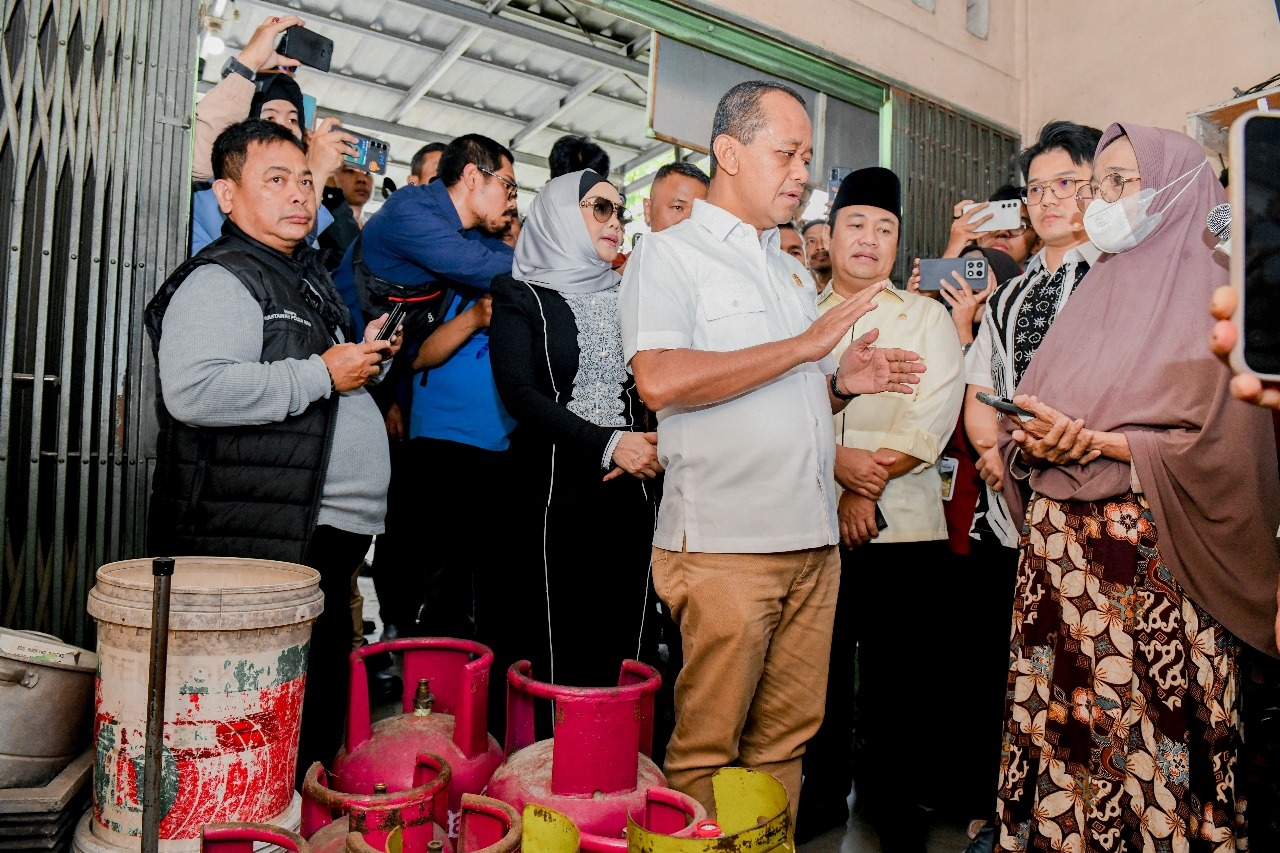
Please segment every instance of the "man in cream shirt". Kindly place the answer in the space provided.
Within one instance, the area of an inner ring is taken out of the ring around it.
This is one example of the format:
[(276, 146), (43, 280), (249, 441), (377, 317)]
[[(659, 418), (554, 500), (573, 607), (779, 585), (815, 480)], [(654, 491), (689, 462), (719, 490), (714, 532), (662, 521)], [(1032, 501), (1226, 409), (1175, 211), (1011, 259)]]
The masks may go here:
[(624, 349), (644, 402), (658, 414), (659, 458), (667, 472), (652, 558), (654, 586), (681, 629), (685, 666), (676, 684), (676, 723), (664, 766), (671, 785), (712, 807), (711, 775), (730, 763), (770, 772), (785, 784), (794, 814), (799, 799), (801, 754), (821, 720), (839, 569), (832, 415), (859, 393), (908, 392), (922, 369), (911, 352), (873, 347), (876, 332), (865, 334), (837, 361), (829, 353), (871, 306), (879, 285), (819, 317), (813, 280), (796, 260), (779, 249), (777, 224), (792, 219), (808, 176), (812, 129), (800, 95), (780, 84), (753, 81), (737, 85), (721, 99), (713, 121), (711, 183), (707, 199), (695, 201), (690, 219), (645, 239), (629, 262), (618, 301)]
[[(803, 805), (796, 837), (802, 842), (848, 821), (847, 799), (853, 780), (853, 736), (855, 700), (860, 714), (859, 735), (866, 743), (862, 764), (871, 783), (859, 787), (860, 811), (896, 850), (924, 852), (927, 823), (917, 805), (925, 796), (914, 789), (929, 758), (922, 749), (931, 703), (922, 697), (928, 683), (926, 663), (911, 664), (903, 641), (929, 623), (928, 614), (946, 602), (948, 553), (939, 457), (957, 423), (963, 399), (962, 354), (953, 323), (941, 302), (890, 287), (873, 296), (878, 309), (858, 322), (833, 353), (839, 357), (852, 339), (874, 326), (880, 330), (878, 344), (915, 350), (930, 368), (910, 395), (887, 394), (860, 398), (835, 415), (836, 450), (835, 477), (842, 490), (838, 503), (842, 565), (833, 636), (825, 720), (804, 758)], [(896, 259), (900, 216), (900, 182), (890, 170), (873, 166), (846, 176), (832, 206), (830, 248), (834, 277), (819, 299), (819, 312), (830, 311), (886, 281)], [(854, 696), (855, 649), (860, 670), (858, 697)], [(877, 505), (888, 525), (882, 530), (876, 522)]]

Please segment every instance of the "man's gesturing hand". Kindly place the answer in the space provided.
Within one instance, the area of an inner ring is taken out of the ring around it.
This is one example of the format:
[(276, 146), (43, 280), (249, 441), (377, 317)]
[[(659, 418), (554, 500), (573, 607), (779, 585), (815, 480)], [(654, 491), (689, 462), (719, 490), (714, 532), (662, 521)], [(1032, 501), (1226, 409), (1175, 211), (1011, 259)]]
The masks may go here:
[(842, 355), (839, 367), (839, 381), (846, 393), (869, 394), (885, 392), (912, 393), (911, 385), (920, 383), (919, 374), (925, 372), (926, 366), (919, 361), (920, 356), (912, 351), (896, 348), (882, 348), (872, 346), (879, 335), (879, 329), (873, 329), (851, 343)]
[(363, 386), (373, 377), (380, 373), (383, 351), (389, 348), (387, 342), (373, 343), (341, 343), (330, 348), (320, 355), (327, 366), (335, 388), (339, 392), (349, 391)]
[(805, 362), (815, 362), (830, 354), (839, 342), (859, 319), (877, 307), (872, 298), (888, 286), (888, 282), (881, 282), (865, 289), (855, 297), (845, 300), (821, 316), (804, 332), (796, 338), (804, 348)]

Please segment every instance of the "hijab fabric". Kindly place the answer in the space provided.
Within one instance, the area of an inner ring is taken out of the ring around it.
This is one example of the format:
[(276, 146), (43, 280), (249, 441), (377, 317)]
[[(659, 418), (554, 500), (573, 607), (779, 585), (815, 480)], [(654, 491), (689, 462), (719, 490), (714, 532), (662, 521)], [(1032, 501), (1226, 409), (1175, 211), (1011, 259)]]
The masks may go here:
[[(1242, 640), (1278, 658), (1275, 634), (1280, 553), (1276, 537), (1280, 505), (1274, 436), (1269, 413), (1234, 399), (1227, 390), (1231, 372), (1207, 350), (1213, 321), (1207, 310), (1213, 289), (1228, 282), (1224, 259), (1214, 253), (1204, 218), (1225, 196), (1212, 168), (1201, 169), (1175, 202), (1179, 185), (1156, 195), (1149, 212), (1163, 214), (1155, 230), (1133, 249), (1103, 257), (1089, 271), (1048, 332), (1018, 386), (1017, 393), (1032, 394), (1064, 414), (1083, 419), (1087, 429), (1125, 433), (1132, 452), (1132, 466), (1154, 516), (1161, 556), (1185, 592)], [(1203, 149), (1183, 133), (1125, 123), (1112, 125), (1099, 141), (1098, 153), (1123, 133), (1135, 148), (1143, 188), (1160, 189), (1206, 160)], [(1032, 490), (1055, 500), (1098, 501), (1123, 495), (1130, 489), (1131, 468), (1125, 463), (1103, 458), (1086, 465), (1051, 466), (1032, 471)], [(1007, 465), (1018, 451), (1009, 434), (1018, 425), (1004, 417), (999, 445)], [(1004, 491), (1015, 522), (1024, 518), (1026, 495), (1011, 487)]]
[(591, 239), (579, 207), (579, 186), (584, 170), (565, 174), (550, 181), (538, 194), (532, 203), (516, 244), (512, 275), (516, 279), (541, 286), (568, 296), (598, 292), (616, 286), (621, 279), (609, 263), (601, 259)]

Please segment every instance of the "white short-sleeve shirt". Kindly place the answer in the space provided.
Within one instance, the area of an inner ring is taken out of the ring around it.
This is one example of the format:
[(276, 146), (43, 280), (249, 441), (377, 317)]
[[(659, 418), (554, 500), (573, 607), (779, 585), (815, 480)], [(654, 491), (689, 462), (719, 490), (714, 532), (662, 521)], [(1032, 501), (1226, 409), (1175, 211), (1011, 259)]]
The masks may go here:
[[(831, 358), (804, 364), (750, 392), (714, 405), (688, 408), (670, 407), (658, 412), (658, 457), (667, 472), (654, 545), (668, 550), (725, 553), (769, 553), (826, 546), (839, 542), (833, 469), (835, 438), (826, 381), (836, 364)], [(791, 256), (781, 251), (776, 228), (757, 235), (756, 229), (715, 205), (698, 199), (688, 220), (661, 232), (647, 235), (628, 263), (618, 302), (626, 362), (638, 351), (665, 349), (731, 351), (795, 337), (818, 317), (816, 288), (810, 274)]]

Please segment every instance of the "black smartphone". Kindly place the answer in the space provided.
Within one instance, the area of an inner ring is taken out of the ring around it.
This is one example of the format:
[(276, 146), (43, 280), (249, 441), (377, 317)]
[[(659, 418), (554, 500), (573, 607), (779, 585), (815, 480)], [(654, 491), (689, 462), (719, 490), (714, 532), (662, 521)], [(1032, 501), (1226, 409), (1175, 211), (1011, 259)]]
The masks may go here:
[(356, 137), (355, 153), (342, 155), (346, 164), (370, 173), (380, 175), (385, 174), (389, 151), (388, 143), (343, 127), (334, 129), (334, 131), (341, 131)]
[(390, 339), (403, 319), (406, 310), (404, 301), (398, 301), (393, 304), (386, 321), (380, 329), (374, 341), (386, 341)]
[(323, 72), (330, 71), (334, 43), (331, 39), (300, 26), (293, 26), (284, 31), (276, 49), (277, 53), (296, 60), (302, 64)]
[(853, 171), (850, 167), (836, 166), (829, 168), (827, 192), (833, 202), (840, 186), (845, 177)]
[(941, 291), (941, 282), (945, 281), (949, 286), (957, 287), (951, 272), (959, 273), (974, 291), (986, 290), (987, 284), (987, 258), (939, 258), (939, 259), (920, 259), (920, 279), (919, 290), (924, 291)]
[(888, 524), (877, 502), (874, 511), (874, 522), (879, 533), (883, 532), (887, 529)]
[(1230, 356), (1231, 366), (1238, 372), (1248, 372), (1270, 381), (1280, 381), (1280, 114), (1250, 110), (1233, 123), (1229, 136), (1231, 173), (1228, 193), (1232, 206), (1231, 232), (1233, 246), (1230, 257), (1230, 280), (1238, 295), (1234, 321), (1238, 329), (1237, 344)]
[(1004, 413), (1016, 416), (1025, 421), (1035, 419), (1035, 414), (1019, 407), (1008, 399), (983, 392), (977, 392), (976, 397), (979, 401)]

